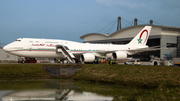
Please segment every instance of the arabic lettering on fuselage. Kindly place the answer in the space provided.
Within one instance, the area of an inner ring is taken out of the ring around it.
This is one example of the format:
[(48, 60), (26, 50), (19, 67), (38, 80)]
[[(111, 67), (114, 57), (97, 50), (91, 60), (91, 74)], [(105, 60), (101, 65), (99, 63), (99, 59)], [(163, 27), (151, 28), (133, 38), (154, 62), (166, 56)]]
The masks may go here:
[(46, 44), (47, 47), (57, 47), (55, 45), (51, 44)]
[(57, 47), (55, 45), (51, 44), (32, 44), (32, 46), (40, 46), (53, 47)]

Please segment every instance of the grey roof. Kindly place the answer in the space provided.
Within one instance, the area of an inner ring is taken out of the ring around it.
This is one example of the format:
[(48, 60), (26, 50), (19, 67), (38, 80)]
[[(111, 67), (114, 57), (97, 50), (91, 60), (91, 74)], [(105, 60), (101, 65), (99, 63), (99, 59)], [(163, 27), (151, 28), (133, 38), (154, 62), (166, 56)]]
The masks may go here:
[(110, 36), (109, 35), (100, 33), (90, 33), (86, 34), (80, 37), (80, 39), (82, 39), (87, 36), (94, 35), (98, 35), (106, 37)]
[(95, 33), (89, 33), (84, 35), (79, 38), (82, 39), (85, 37), (92, 35), (98, 35), (106, 37), (110, 37), (121, 32), (125, 30), (127, 30), (138, 27), (146, 26), (150, 26), (161, 27), (161, 29), (168, 30), (179, 30), (180, 32), (180, 27), (172, 26), (156, 25), (135, 25), (137, 26), (132, 26), (124, 28), (111, 34), (107, 34)]

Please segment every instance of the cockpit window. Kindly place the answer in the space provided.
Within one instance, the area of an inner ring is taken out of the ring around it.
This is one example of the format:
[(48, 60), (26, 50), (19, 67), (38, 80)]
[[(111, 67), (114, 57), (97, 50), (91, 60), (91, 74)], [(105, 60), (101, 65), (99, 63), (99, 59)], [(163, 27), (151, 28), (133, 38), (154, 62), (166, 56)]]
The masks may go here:
[(16, 40), (14, 41), (21, 42), (21, 40), (20, 40)]

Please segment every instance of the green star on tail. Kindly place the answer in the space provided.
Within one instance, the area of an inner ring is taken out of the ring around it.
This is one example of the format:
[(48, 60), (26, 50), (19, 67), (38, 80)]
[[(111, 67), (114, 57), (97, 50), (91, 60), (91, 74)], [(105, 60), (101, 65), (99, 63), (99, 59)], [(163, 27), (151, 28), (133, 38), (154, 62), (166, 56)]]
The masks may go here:
[(138, 40), (138, 44), (141, 43), (142, 45), (141, 41), (143, 40), (139, 38), (140, 39), (136, 39)]

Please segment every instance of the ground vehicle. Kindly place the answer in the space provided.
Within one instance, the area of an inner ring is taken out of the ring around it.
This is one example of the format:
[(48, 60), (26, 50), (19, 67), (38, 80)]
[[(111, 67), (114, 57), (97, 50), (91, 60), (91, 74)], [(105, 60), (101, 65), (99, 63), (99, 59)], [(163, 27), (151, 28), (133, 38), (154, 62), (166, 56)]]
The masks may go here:
[(18, 61), (18, 63), (37, 63), (37, 60), (34, 58), (26, 58), (22, 57), (21, 59), (19, 56)]
[(173, 58), (174, 64), (174, 65), (179, 66), (180, 66), (180, 58)]
[(107, 59), (104, 57), (100, 57), (96, 59), (94, 63), (99, 64), (116, 64), (116, 61), (111, 59), (112, 58), (107, 58)]
[(150, 61), (150, 65), (156, 66), (157, 65), (161, 65), (170, 66), (179, 65), (180, 64), (179, 60), (180, 62), (180, 58), (173, 58), (172, 55), (168, 54), (164, 54), (164, 59), (161, 59), (152, 55), (150, 56), (151, 60)]
[(140, 65), (140, 60), (138, 59), (133, 59), (129, 60), (130, 61), (123, 63), (126, 65)]
[(156, 66), (157, 65), (161, 65), (163, 62), (161, 59), (152, 55), (150, 57), (151, 59), (149, 65)]

